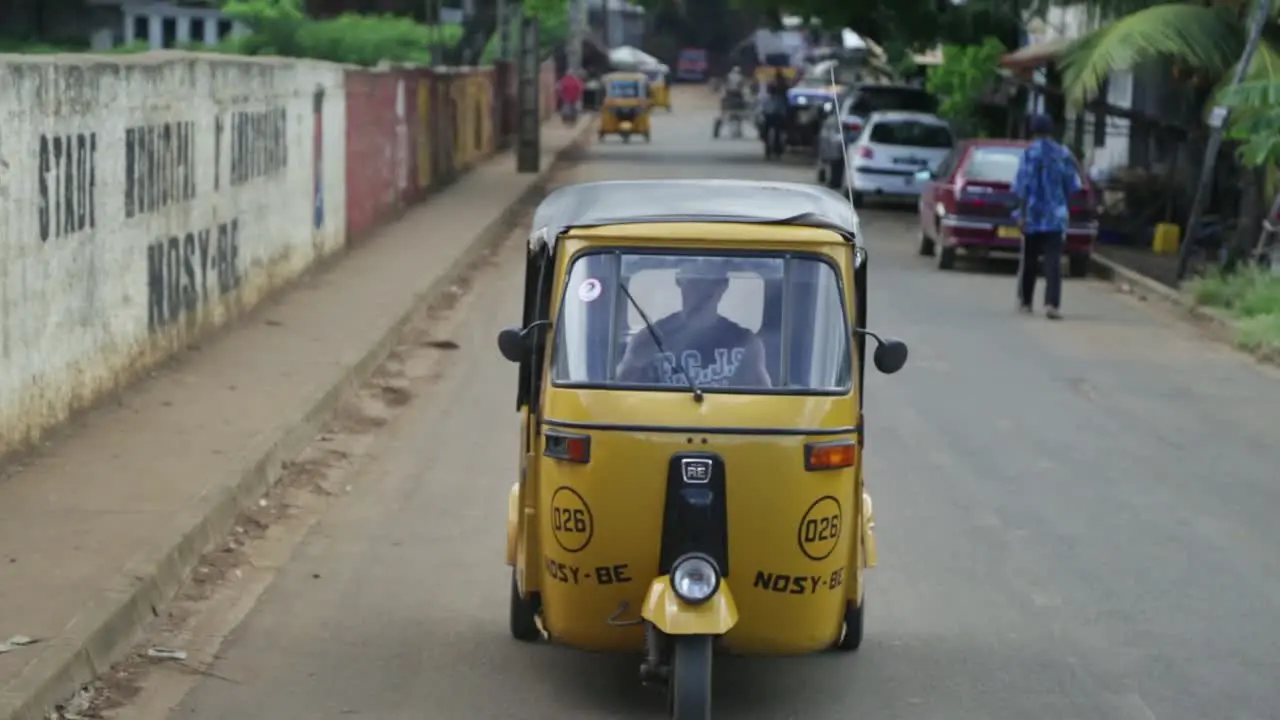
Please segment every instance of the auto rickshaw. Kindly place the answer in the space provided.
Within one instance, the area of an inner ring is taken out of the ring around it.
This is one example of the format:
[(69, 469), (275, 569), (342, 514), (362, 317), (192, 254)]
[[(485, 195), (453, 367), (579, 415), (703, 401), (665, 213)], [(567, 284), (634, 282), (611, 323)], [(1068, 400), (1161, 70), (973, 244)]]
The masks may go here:
[(666, 70), (662, 67), (647, 67), (642, 70), (650, 84), (650, 89), (654, 107), (664, 107), (669, 113), (672, 109), (671, 95)]
[(607, 135), (613, 134), (621, 136), (624, 142), (629, 142), (632, 135), (642, 135), (647, 143), (651, 139), (650, 116), (652, 105), (650, 85), (645, 75), (639, 72), (613, 72), (602, 77), (604, 97), (601, 107), (598, 134), (600, 141)]
[[(672, 719), (709, 719), (713, 653), (772, 656), (858, 649), (864, 633), (864, 571), (876, 564), (873, 511), (863, 478), (863, 391), (866, 361), (894, 374), (907, 362), (907, 345), (867, 330), (867, 254), (849, 201), (825, 188), (801, 184), (728, 180), (590, 182), (558, 189), (537, 207), (528, 241), (522, 323), (498, 334), (499, 351), (518, 367), (517, 403), (521, 424), (519, 476), (509, 493), (506, 559), (511, 568), (509, 632), (520, 641), (544, 641), (589, 651), (636, 652), (643, 682), (665, 686)], [(877, 344), (868, 357), (867, 337)]]

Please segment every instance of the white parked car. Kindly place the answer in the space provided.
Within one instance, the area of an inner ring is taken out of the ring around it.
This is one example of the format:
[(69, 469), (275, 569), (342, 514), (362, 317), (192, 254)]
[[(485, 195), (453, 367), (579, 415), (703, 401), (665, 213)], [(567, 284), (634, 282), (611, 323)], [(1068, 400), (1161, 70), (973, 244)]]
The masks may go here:
[(846, 182), (852, 190), (855, 205), (861, 206), (868, 196), (905, 199), (919, 197), (923, 184), (916, 177), (920, 171), (935, 171), (953, 148), (955, 140), (949, 124), (935, 115), (916, 112), (887, 111), (872, 113), (855, 141), (849, 146), (846, 161)]

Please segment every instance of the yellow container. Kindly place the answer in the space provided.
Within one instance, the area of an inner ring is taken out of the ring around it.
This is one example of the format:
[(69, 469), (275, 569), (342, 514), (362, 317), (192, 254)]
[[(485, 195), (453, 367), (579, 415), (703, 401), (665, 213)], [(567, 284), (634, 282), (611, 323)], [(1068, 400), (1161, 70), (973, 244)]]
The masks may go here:
[(1152, 241), (1152, 251), (1157, 254), (1177, 254), (1180, 243), (1180, 228), (1177, 224), (1169, 223), (1160, 223), (1155, 226)]

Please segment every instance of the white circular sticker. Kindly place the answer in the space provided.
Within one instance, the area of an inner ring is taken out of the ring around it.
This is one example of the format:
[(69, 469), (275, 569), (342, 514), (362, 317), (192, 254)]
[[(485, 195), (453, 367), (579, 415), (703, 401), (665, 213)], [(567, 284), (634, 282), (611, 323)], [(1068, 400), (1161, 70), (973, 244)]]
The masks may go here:
[(600, 281), (594, 278), (588, 278), (582, 283), (578, 289), (578, 296), (581, 301), (589, 303), (597, 299), (602, 294), (602, 287)]

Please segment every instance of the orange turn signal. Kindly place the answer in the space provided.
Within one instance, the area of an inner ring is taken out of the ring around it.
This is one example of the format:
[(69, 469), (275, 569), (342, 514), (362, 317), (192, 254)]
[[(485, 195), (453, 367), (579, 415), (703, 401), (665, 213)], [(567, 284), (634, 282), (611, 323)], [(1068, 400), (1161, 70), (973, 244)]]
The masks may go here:
[(805, 447), (805, 466), (807, 471), (814, 471), (827, 470), (851, 467), (856, 464), (857, 454), (857, 444), (851, 440), (828, 441), (830, 442), (808, 443)]
[(546, 430), (545, 435), (544, 455), (555, 459), (584, 464), (590, 461), (590, 436), (570, 433), (566, 433), (554, 430)]

